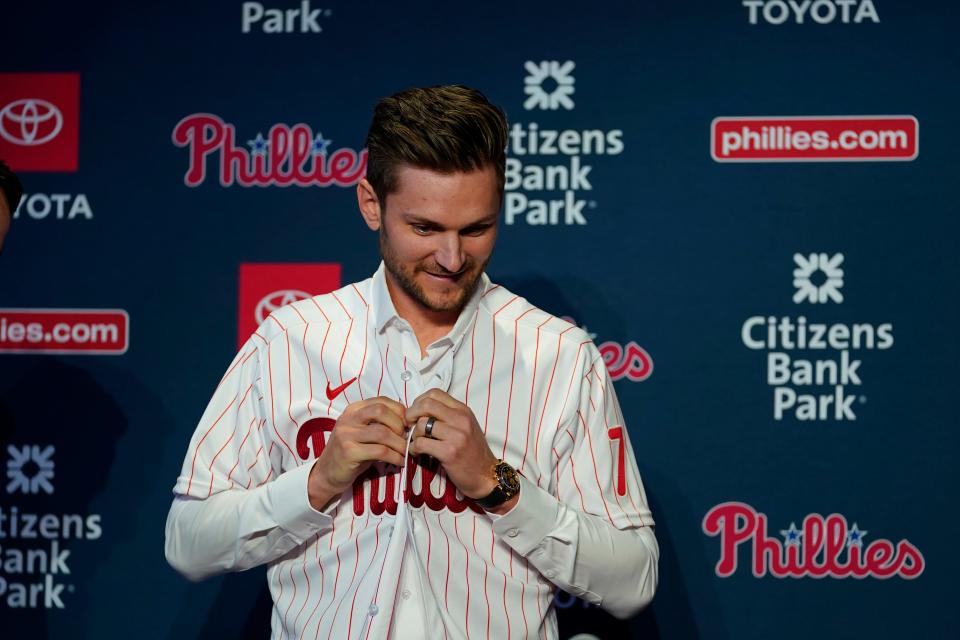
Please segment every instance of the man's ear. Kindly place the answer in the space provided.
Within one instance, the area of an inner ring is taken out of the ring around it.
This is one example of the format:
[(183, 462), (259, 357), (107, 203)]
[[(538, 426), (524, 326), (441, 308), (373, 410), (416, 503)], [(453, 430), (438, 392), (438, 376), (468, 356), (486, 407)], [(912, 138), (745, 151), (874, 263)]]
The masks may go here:
[(380, 202), (371, 184), (364, 178), (357, 184), (357, 191), (358, 207), (365, 222), (370, 229), (376, 231), (380, 229), (382, 211)]

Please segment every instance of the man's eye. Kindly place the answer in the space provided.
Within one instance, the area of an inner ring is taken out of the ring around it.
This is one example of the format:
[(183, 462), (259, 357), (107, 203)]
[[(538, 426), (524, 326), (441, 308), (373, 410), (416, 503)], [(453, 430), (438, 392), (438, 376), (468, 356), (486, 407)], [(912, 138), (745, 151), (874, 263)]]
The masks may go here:
[(416, 234), (422, 235), (426, 235), (430, 232), (430, 228), (427, 225), (417, 224), (410, 225)]
[(479, 236), (484, 234), (491, 226), (486, 226), (472, 227), (462, 230), (463, 235), (472, 236)]

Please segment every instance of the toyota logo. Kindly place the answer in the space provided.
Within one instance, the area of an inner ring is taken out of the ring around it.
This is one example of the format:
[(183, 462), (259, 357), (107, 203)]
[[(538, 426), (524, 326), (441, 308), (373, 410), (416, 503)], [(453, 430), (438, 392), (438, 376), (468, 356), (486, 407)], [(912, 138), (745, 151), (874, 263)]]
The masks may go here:
[(257, 324), (263, 323), (270, 313), (282, 307), (297, 301), (312, 298), (311, 294), (298, 290), (280, 290), (271, 293), (263, 297), (258, 303), (255, 310), (255, 315)]
[(36, 146), (44, 144), (55, 138), (63, 128), (63, 117), (59, 109), (49, 101), (33, 98), (27, 98), (14, 101), (6, 105), (0, 112), (0, 136), (12, 143), (24, 146)]

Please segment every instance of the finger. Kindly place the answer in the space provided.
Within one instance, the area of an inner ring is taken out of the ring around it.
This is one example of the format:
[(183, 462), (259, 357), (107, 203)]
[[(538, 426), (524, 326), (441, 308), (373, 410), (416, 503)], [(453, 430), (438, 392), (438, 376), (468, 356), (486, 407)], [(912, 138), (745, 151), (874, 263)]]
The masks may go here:
[(461, 412), (429, 396), (421, 396), (406, 410), (406, 418), (407, 424), (415, 424), (420, 418), (432, 416), (445, 422), (454, 423)]
[(417, 398), (431, 398), (453, 409), (459, 409), (467, 406), (453, 398), (449, 393), (437, 388), (432, 388)]
[(443, 440), (443, 433), (450, 434), (450, 425), (438, 419), (435, 421), (430, 436), (426, 435), (426, 424), (431, 416), (423, 416), (418, 419), (414, 426), (414, 438), (425, 437), (430, 439)]
[(362, 424), (380, 423), (386, 426), (399, 435), (403, 434), (405, 427), (405, 419), (403, 413), (398, 413), (395, 407), (385, 402), (379, 401), (375, 401), (359, 409), (356, 414), (355, 419)]
[(441, 464), (447, 461), (450, 448), (440, 441), (424, 437), (415, 437), (411, 443), (410, 455), (417, 455), (426, 454), (438, 460)]
[(355, 443), (353, 455), (356, 461), (381, 461), (403, 467), (404, 462), (404, 456), (391, 448), (383, 444), (375, 444)]
[(367, 444), (383, 444), (402, 455), (406, 452), (406, 438), (396, 434), (391, 428), (379, 423), (372, 423), (360, 428), (357, 432), (357, 437), (356, 442)]

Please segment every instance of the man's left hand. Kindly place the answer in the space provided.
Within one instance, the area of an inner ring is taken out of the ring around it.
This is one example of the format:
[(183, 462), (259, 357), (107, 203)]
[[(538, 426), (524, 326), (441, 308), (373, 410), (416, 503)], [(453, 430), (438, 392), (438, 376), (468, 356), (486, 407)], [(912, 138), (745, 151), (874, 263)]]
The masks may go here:
[[(437, 459), (443, 467), (448, 477), (466, 497), (473, 499), (485, 497), (498, 485), (492, 472), (498, 461), (490, 449), (476, 418), (470, 408), (440, 389), (431, 389), (416, 399), (405, 413), (408, 424), (414, 425), (415, 432), (411, 445), (411, 454), (427, 454)], [(435, 418), (431, 439), (425, 436), (425, 425), (429, 417)]]

